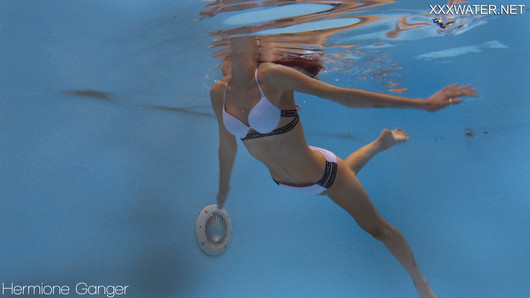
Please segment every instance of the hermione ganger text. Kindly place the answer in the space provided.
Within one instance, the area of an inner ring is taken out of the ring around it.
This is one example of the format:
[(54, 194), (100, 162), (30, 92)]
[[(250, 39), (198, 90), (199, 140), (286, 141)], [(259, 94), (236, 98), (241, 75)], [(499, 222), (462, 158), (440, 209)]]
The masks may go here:
[(130, 285), (96, 285), (84, 282), (78, 282), (75, 286), (71, 287), (70, 285), (62, 284), (47, 284), (43, 283), (33, 284), (15, 284), (12, 282), (6, 283), (2, 282), (0, 292), (1, 296), (7, 295), (12, 296), (20, 296), (24, 297), (39, 296), (51, 296), (55, 297), (60, 296), (68, 296), (71, 294), (75, 296), (92, 296), (114, 298), (117, 296), (127, 295), (127, 291)]

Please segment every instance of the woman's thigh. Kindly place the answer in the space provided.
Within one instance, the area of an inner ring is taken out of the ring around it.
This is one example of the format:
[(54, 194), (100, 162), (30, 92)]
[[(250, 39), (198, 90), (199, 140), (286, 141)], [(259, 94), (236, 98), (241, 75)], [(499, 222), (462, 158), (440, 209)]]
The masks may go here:
[(362, 185), (351, 169), (346, 164), (342, 159), (338, 159), (338, 169), (334, 184), (323, 194), (328, 196), (338, 205), (348, 212), (364, 230), (373, 235), (378, 234), (382, 228), (383, 228), (389, 224), (384, 220), (376, 209)]

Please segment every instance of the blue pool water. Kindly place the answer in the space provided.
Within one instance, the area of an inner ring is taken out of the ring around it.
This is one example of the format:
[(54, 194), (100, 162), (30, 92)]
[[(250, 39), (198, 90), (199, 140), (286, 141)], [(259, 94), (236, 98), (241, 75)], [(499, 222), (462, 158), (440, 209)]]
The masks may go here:
[[(126, 297), (415, 297), (415, 291), (406, 273), (381, 244), (359, 229), (349, 216), (325, 197), (307, 196), (278, 189), (265, 169), (240, 146), (232, 178), (232, 190), (226, 206), (233, 220), (233, 243), (222, 256), (210, 257), (201, 252), (194, 239), (194, 224), (198, 211), (215, 201), (218, 174), (217, 151), (217, 125), (209, 105), (208, 88), (219, 75), (218, 62), (213, 56), (211, 31), (246, 25), (237, 10), (197, 21), (205, 1), (134, 1), (112, 0), (88, 1), (6, 1), (0, 1), (0, 281), (4, 285), (69, 285), (72, 289), (70, 296), (80, 296), (73, 289), (80, 281), (92, 285), (128, 285)], [(388, 56), (401, 67), (398, 78), (404, 96), (426, 97), (449, 83), (471, 84), (478, 89), (480, 97), (437, 113), (408, 110), (352, 110), (311, 96), (296, 95), (308, 143), (330, 150), (343, 157), (375, 138), (383, 128), (403, 127), (412, 140), (374, 158), (358, 176), (381, 214), (406, 236), (427, 279), (439, 297), (530, 297), (530, 203), (529, 40), (529, 12), (514, 16), (488, 16), (484, 22), (461, 34), (432, 34), (432, 29), (405, 32), (396, 42), (384, 37), (388, 23), (334, 36), (333, 42), (372, 46), (380, 42), (392, 46), (370, 53), (375, 56)], [(336, 71), (323, 75), (323, 79), (341, 85), (389, 93), (381, 80), (358, 80), (354, 77), (372, 75), (361, 67), (351, 76)], [(418, 0), (391, 4), (366, 12), (396, 20), (392, 13), (429, 12), (429, 5)]]

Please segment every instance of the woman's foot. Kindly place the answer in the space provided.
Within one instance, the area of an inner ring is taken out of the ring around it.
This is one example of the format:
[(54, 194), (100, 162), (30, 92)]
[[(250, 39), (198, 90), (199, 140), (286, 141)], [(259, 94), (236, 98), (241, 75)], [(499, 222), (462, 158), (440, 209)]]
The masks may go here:
[(375, 140), (349, 155), (345, 160), (347, 165), (351, 168), (356, 176), (359, 172), (366, 164), (371, 158), (380, 152), (389, 148), (397, 144), (402, 143), (410, 139), (409, 138), (406, 132), (399, 128), (392, 130), (384, 129), (379, 137)]
[(395, 130), (384, 129), (381, 134), (376, 141), (379, 145), (381, 151), (385, 150), (393, 146), (407, 141), (410, 139), (408, 135), (404, 130), (400, 128), (393, 129)]

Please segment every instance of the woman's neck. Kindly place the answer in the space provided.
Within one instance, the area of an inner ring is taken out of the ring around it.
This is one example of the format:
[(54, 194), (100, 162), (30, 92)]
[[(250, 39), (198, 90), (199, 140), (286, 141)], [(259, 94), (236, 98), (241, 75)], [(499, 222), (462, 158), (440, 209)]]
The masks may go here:
[(255, 71), (257, 66), (250, 64), (248, 64), (243, 67), (235, 67), (232, 69), (231, 78), (231, 82), (235, 88), (241, 89), (246, 88), (250, 85), (250, 83), (254, 81)]
[(247, 88), (254, 79), (256, 69), (258, 65), (254, 55), (249, 55), (249, 52), (240, 52), (238, 53), (230, 53), (232, 54), (230, 58), (231, 62), (232, 69), (231, 74), (231, 82), (235, 88), (242, 89)]

